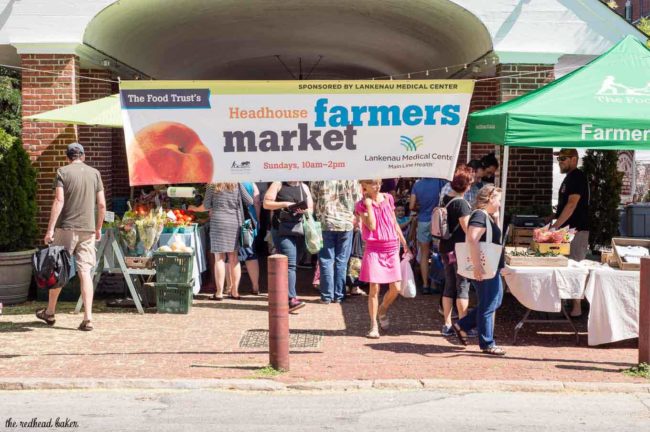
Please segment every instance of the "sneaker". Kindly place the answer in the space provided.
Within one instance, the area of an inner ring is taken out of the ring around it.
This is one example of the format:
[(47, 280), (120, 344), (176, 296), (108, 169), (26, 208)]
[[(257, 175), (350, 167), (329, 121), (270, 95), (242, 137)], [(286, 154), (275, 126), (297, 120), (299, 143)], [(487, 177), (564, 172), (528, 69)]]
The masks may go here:
[(339, 304), (343, 302), (345, 300), (342, 298), (338, 298), (340, 299), (335, 299), (331, 302)]
[(429, 287), (422, 287), (422, 294), (425, 295), (429, 295), (433, 294), (431, 288)]
[(289, 302), (289, 312), (293, 312), (299, 309), (304, 307), (306, 304), (302, 301), (297, 298), (291, 298)]
[[(325, 298), (320, 298), (319, 301), (321, 304), (328, 304), (332, 303), (332, 300)], [(291, 305), (290, 306), (291, 308)]]
[(451, 326), (443, 325), (441, 331), (442, 336), (447, 337), (454, 336), (455, 333), (454, 332)]
[(478, 330), (475, 328), (468, 331), (466, 332), (467, 336), (471, 338), (475, 338), (478, 337)]

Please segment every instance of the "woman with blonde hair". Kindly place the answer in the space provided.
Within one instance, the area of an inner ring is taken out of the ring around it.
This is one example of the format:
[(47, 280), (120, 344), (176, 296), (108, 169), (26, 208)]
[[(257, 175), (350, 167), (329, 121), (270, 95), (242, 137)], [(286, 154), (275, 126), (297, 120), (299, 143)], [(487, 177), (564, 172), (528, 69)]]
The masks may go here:
[(246, 189), (239, 183), (215, 183), (208, 185), (202, 207), (210, 211), (210, 223), (209, 227), (210, 237), (210, 250), (215, 255), (214, 272), (216, 292), (212, 298), (216, 300), (222, 300), (226, 274), (226, 256), (232, 283), (230, 297), (236, 300), (240, 299), (238, 291), (241, 274), (241, 269), (238, 256), (240, 245), (240, 231), (244, 221), (243, 205), (248, 206), (253, 203), (253, 199)]
[[(365, 246), (359, 279), (370, 284), (368, 307), (370, 318), (370, 329), (366, 337), (373, 339), (380, 338), (378, 324), (384, 331), (389, 327), (388, 308), (396, 299), (400, 290), (399, 285), (402, 279), (399, 256), (401, 242), (406, 253), (411, 254), (394, 213), (395, 207), (392, 195), (380, 192), (381, 179), (360, 181), (363, 191), (363, 199), (356, 203), (355, 212), (360, 218), (362, 223), (362, 237), (365, 242)], [(385, 295), (380, 306), (378, 298), (380, 285), (384, 283), (389, 284), (389, 291)]]
[(503, 289), (499, 270), (504, 267), (504, 258), (502, 253), (496, 273), (492, 278), (486, 280), (480, 258), (480, 248), (479, 243), (486, 242), (487, 229), (491, 230), (492, 242), (500, 245), (502, 233), (498, 224), (501, 199), (501, 189), (491, 185), (486, 185), (479, 192), (476, 198), (476, 208), (470, 216), (466, 238), (474, 274), (472, 278), (478, 297), (478, 305), (463, 318), (453, 324), (453, 329), (458, 339), (463, 345), (467, 345), (468, 332), (474, 328), (478, 328), (479, 338), (479, 346), (483, 353), (500, 356), (505, 355), (505, 351), (496, 345), (494, 338), (494, 314), (501, 304), (503, 295)]

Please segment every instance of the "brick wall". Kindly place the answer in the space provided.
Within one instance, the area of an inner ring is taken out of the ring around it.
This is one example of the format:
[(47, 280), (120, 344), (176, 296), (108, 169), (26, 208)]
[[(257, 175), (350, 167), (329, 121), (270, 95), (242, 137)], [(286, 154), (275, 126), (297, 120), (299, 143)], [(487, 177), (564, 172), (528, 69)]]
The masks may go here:
[(641, 201), (650, 190), (650, 162), (638, 162), (636, 166), (636, 193), (634, 198), (636, 202)]
[[(469, 113), (479, 111), (498, 104), (500, 99), (500, 82), (496, 80), (477, 81), (475, 85), (474, 92), (471, 99)], [(471, 147), (471, 159), (476, 159), (496, 150), (494, 144), (476, 143), (472, 142)], [(459, 164), (467, 162), (467, 128), (464, 134), (458, 161)]]
[[(22, 54), (20, 63), (25, 69), (22, 73), (22, 115), (27, 116), (77, 103), (79, 99), (78, 77), (79, 73), (78, 56), (64, 54)], [(37, 220), (40, 228), (43, 232), (47, 225), (53, 197), (53, 184), (56, 170), (66, 163), (65, 151), (68, 144), (77, 140), (77, 130), (74, 126), (57, 123), (47, 123), (24, 121), (22, 134), (23, 144), (37, 170), (38, 189), (37, 194), (37, 205), (38, 209)]]
[[(123, 129), (119, 128), (114, 128), (112, 131), (112, 146), (113, 156), (112, 160), (113, 184), (113, 196), (118, 197), (129, 197), (130, 193), (130, 188), (128, 176), (128, 167), (127, 163)], [(119, 92), (119, 85), (113, 82), (112, 93), (115, 94)]]
[[(100, 171), (105, 190), (108, 208), (111, 208), (111, 203), (113, 184), (112, 177), (113, 141), (112, 128), (106, 128), (90, 126), (78, 126), (79, 141), (84, 147), (86, 154), (86, 163)], [(79, 102), (86, 102), (102, 98), (110, 95), (112, 89), (111, 76), (110, 71), (89, 69), (81, 69), (79, 81)]]
[[(552, 175), (553, 160), (552, 149), (543, 149), (512, 147), (510, 151), (510, 160), (508, 172), (508, 185), (506, 201), (506, 208), (525, 207), (551, 204), (553, 193)], [(500, 81), (500, 90), (501, 102), (505, 102), (519, 96), (535, 90), (554, 79), (553, 65), (504, 64), (500, 65), (497, 72), (499, 76), (504, 77)], [(512, 75), (526, 74), (519, 76)]]

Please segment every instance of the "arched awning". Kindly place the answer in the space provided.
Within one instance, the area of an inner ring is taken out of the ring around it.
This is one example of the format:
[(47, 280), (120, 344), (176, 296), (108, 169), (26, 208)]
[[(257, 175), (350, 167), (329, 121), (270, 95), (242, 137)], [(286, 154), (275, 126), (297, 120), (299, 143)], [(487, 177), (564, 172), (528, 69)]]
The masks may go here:
[[(490, 34), (478, 18), (451, 0), (331, 0), (325, 1), (303, 0), (196, 0), (192, 1), (122, 0), (101, 11), (86, 28), (84, 43), (157, 79), (297, 79), (301, 69), (303, 78), (318, 79), (352, 79), (397, 74), (471, 62), (491, 51), (492, 45)], [(450, 76), (454, 71), (441, 70), (435, 77)]]

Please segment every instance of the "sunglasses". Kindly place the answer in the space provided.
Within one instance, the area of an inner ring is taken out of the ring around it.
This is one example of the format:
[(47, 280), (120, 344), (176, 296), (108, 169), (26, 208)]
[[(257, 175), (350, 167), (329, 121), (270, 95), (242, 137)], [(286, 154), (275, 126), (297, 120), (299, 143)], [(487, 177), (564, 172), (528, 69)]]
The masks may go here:
[(557, 159), (557, 161), (562, 162), (570, 158), (566, 156), (558, 156)]

